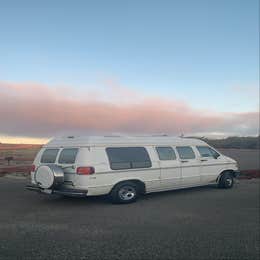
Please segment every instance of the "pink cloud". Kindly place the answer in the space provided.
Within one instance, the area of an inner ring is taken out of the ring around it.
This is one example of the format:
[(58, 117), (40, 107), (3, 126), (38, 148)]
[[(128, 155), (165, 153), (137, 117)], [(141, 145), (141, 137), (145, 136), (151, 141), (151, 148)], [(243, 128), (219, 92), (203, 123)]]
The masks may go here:
[(106, 82), (107, 88), (100, 90), (88, 89), (81, 93), (75, 93), (74, 88), (64, 87), (50, 87), (42, 84), (34, 83), (14, 83), (0, 82), (0, 133), (5, 134), (19, 136), (26, 136), (47, 137), (63, 133), (75, 132), (80, 133), (109, 133), (114, 132), (137, 133), (166, 133), (178, 135), (182, 133), (189, 134), (200, 132), (225, 132), (244, 135), (247, 134), (257, 134), (259, 116), (259, 112), (239, 113), (221, 113), (205, 112), (194, 109), (184, 102), (178, 100), (147, 96), (122, 86), (116, 82), (112, 80)]

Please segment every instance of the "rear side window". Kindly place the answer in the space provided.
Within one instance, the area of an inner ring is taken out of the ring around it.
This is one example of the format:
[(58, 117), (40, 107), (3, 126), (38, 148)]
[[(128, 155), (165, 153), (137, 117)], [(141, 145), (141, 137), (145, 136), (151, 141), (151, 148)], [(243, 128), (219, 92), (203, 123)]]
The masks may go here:
[(191, 147), (187, 146), (180, 146), (175, 148), (177, 149), (177, 150), (180, 158), (183, 159), (194, 159), (195, 157), (194, 151), (193, 151)]
[(156, 147), (157, 152), (160, 160), (175, 160), (176, 158), (175, 152), (174, 151), (172, 147)]
[(67, 149), (63, 149), (60, 154), (58, 162), (64, 164), (71, 164), (75, 163), (76, 156), (78, 151), (78, 148), (65, 148)]
[(106, 149), (107, 154), (109, 159), (111, 169), (116, 170), (124, 169), (143, 168), (147, 168), (151, 167), (151, 161), (149, 155), (147, 151), (144, 147), (112, 147)]
[(56, 159), (59, 149), (46, 149), (43, 153), (41, 159), (41, 163), (55, 163)]

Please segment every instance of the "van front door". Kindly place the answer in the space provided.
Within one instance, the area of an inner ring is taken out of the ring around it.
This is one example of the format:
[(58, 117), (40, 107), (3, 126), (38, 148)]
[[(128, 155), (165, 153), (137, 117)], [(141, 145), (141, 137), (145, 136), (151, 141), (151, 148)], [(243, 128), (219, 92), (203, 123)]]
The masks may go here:
[(181, 165), (181, 186), (184, 187), (189, 187), (194, 186), (201, 185), (200, 168), (200, 164), (197, 159), (193, 150), (192, 147), (188, 146), (180, 146), (176, 147)]
[(200, 158), (201, 166), (200, 168), (202, 185), (203, 184), (215, 183), (218, 176), (220, 174), (224, 167), (225, 161), (223, 157), (209, 146), (198, 146), (196, 147), (201, 157)]

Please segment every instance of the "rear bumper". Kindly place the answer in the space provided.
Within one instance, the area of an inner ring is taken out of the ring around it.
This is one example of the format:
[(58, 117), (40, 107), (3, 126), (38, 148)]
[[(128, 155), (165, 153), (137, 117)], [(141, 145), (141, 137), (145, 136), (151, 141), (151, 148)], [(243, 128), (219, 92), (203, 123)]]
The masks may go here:
[(50, 189), (44, 189), (36, 185), (27, 185), (26, 188), (28, 190), (37, 192), (41, 193), (50, 194), (55, 194), (68, 196), (79, 197), (86, 197), (88, 192), (87, 190), (69, 189), (62, 188)]

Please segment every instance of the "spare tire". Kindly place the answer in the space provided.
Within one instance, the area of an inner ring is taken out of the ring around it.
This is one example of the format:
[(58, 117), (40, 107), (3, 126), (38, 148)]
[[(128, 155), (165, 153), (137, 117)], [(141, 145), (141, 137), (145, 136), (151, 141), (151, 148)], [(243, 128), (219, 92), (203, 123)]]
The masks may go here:
[(64, 173), (61, 167), (60, 167), (56, 165), (42, 165), (38, 167), (34, 176), (35, 181), (39, 187), (46, 189), (48, 189), (56, 187), (64, 182)]

